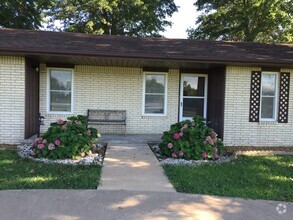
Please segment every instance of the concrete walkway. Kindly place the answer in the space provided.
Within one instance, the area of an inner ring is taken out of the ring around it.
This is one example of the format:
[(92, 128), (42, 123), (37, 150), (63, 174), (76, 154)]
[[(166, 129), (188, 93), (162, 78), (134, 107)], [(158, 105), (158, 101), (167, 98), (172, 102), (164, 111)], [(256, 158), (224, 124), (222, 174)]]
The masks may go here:
[(171, 192), (176, 192), (172, 186), (169, 182), (167, 178), (163, 173), (163, 170), (153, 153), (151, 151), (147, 144), (117, 144), (109, 143), (107, 149), (106, 156), (104, 162), (102, 172), (102, 185), (98, 187), (98, 190), (125, 190), (148, 191)]
[[(185, 219), (222, 220), (244, 220), (248, 219), (267, 220), (291, 220), (293, 216), (293, 203), (289, 203), (273, 201), (250, 200), (211, 196), (164, 192), (159, 193), (155, 192), (95, 190), (37, 190), (11, 191), (0, 191), (0, 220), (77, 220), (90, 219), (113, 220), (117, 219), (122, 220), (130, 220), (134, 219), (149, 220), (163, 220), (172, 219), (176, 220)], [(279, 214), (275, 208), (280, 204), (286, 205), (286, 212), (282, 208), (283, 214)]]

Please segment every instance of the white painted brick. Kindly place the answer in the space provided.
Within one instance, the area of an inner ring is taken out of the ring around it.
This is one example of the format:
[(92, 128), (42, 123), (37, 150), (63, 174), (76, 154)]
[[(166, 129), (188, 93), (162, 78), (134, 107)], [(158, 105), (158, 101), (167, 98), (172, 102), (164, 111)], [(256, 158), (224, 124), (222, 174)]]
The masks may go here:
[(227, 66), (226, 85), (225, 110), (224, 127), (224, 143), (228, 146), (293, 146), (293, 137), (292, 133), (293, 127), (293, 69), (281, 69), (285, 72), (291, 72), (290, 85), (289, 116), (288, 123), (284, 124), (275, 122), (271, 123), (262, 123), (264, 122), (257, 123), (249, 122), (249, 110), (250, 88), (250, 83), (251, 71), (257, 71), (261, 68), (253, 67), (239, 67)]
[[(86, 66), (76, 65), (74, 72), (74, 115), (82, 114), (85, 115), (88, 109), (103, 109), (126, 110), (127, 114), (127, 122), (126, 133), (131, 134), (143, 134), (141, 133), (158, 134), (169, 129), (170, 125), (178, 121), (178, 102), (179, 80), (179, 71), (175, 69), (170, 69), (168, 76), (168, 89), (167, 112), (167, 116), (161, 117), (142, 117), (142, 97), (143, 73), (140, 68), (112, 67), (96, 66)], [(46, 104), (47, 70), (43, 63), (40, 68), (41, 72), (40, 81), (40, 107), (41, 113), (46, 117), (45, 124), (47, 125), (42, 127), (42, 132), (46, 131), (50, 123), (59, 118), (66, 119), (68, 115), (47, 114)], [(124, 132), (123, 126), (103, 126), (99, 128), (102, 133), (118, 133)]]
[(24, 136), (24, 130), (25, 98), (25, 61), (23, 57), (4, 56), (0, 56), (0, 144), (18, 144), (23, 140)]

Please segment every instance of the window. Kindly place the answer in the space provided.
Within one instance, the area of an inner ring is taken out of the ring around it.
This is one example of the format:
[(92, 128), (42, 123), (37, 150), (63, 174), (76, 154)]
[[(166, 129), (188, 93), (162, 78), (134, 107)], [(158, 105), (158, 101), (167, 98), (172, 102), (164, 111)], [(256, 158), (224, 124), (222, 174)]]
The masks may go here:
[(164, 115), (166, 114), (166, 101), (167, 95), (166, 74), (164, 73), (145, 73), (144, 77), (143, 106), (143, 115), (151, 115), (155, 116)]
[(48, 96), (48, 112), (59, 113), (72, 113), (73, 101), (73, 96), (72, 92), (73, 84), (73, 74), (72, 70), (60, 69), (51, 69), (49, 70), (48, 79), (48, 89), (49, 87)]
[(276, 120), (276, 115), (277, 95), (277, 73), (269, 72), (264, 72), (262, 73), (261, 82), (261, 93), (260, 114), (260, 119), (264, 121), (272, 121)]

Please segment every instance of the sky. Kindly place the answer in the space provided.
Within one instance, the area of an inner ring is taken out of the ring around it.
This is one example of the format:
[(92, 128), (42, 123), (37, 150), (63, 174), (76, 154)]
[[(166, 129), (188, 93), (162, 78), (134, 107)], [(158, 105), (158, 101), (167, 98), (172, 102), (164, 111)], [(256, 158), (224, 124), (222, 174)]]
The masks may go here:
[(197, 14), (196, 7), (192, 4), (194, 4), (195, 0), (174, 0), (175, 4), (180, 7), (177, 12), (174, 13), (172, 17), (167, 20), (172, 20), (173, 24), (171, 28), (167, 28), (165, 32), (161, 34), (163, 35), (167, 38), (187, 38), (187, 35), (186, 30), (190, 27), (194, 27)]

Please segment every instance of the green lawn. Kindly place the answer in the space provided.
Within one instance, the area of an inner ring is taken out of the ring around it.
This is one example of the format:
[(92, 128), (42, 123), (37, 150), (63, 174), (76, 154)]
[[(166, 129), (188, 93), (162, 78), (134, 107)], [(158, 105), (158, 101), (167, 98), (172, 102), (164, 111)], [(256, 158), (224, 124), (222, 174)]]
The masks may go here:
[(255, 199), (264, 199), (285, 201), (289, 201), (293, 202), (293, 156), (239, 156), (238, 159), (228, 163), (210, 165), (192, 166), (183, 166), (165, 165), (163, 166), (165, 173), (178, 192), (182, 192), (200, 194), (204, 194)]
[(28, 159), (20, 159), (15, 150), (0, 150), (0, 190), (9, 189), (94, 189), (99, 184), (101, 172), (101, 166), (95, 165), (79, 165), (73, 166), (57, 164), (46, 164), (39, 162), (34, 162)]

